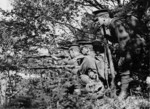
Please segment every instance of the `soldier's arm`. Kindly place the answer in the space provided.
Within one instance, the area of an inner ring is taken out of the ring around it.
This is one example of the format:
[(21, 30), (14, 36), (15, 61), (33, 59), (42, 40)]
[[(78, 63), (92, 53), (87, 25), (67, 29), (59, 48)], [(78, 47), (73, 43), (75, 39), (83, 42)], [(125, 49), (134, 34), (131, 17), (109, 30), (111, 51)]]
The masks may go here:
[(93, 69), (91, 70), (96, 72), (96, 69), (95, 62), (94, 58), (90, 57), (85, 57), (83, 61), (79, 70), (81, 74), (88, 74), (87, 70), (88, 71), (89, 69)]

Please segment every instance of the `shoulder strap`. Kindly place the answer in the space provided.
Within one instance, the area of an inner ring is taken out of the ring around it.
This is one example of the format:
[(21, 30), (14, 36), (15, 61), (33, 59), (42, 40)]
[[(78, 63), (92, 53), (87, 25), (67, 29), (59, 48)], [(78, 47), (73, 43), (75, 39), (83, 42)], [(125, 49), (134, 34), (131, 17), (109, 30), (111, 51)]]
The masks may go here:
[(98, 76), (99, 78), (100, 76), (99, 72), (98, 67), (95, 59), (95, 64)]

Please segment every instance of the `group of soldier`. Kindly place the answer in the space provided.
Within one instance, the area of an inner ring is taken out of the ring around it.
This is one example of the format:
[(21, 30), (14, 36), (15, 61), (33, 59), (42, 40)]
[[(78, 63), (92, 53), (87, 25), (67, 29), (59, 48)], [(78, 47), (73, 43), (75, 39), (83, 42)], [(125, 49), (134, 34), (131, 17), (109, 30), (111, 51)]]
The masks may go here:
[(87, 91), (93, 93), (97, 91), (102, 93), (103, 90), (104, 92), (104, 85), (105, 77), (104, 70), (104, 65), (107, 64), (104, 59), (104, 46), (103, 46), (101, 41), (99, 40), (92, 41), (86, 40), (79, 40), (75, 42), (74, 42), (67, 47), (61, 47), (61, 51), (64, 52), (68, 51), (69, 55), (70, 58), (69, 58), (61, 60), (62, 63), (60, 64), (64, 64), (67, 68), (70, 68), (70, 73), (74, 74), (78, 81), (81, 85), (80, 87), (78, 85), (77, 88), (76, 87), (75, 92), (79, 92), (80, 88), (86, 88), (84, 89)]
[[(144, 39), (139, 36), (136, 32), (135, 29), (138, 24), (138, 20), (137, 18), (133, 16), (129, 16), (129, 20), (128, 24), (131, 28), (132, 31), (129, 33), (124, 26), (120, 20), (113, 18), (114, 19), (109, 18), (109, 13), (105, 10), (100, 10), (102, 11), (97, 11), (94, 13), (96, 18), (98, 18), (98, 22), (102, 25), (100, 30), (104, 37), (100, 37), (95, 40), (77, 40), (71, 43), (69, 46), (65, 47), (61, 47), (61, 51), (62, 51), (64, 56), (67, 57), (68, 52), (69, 54), (69, 58), (65, 58), (61, 60), (61, 64), (67, 66), (65, 67), (70, 69), (68, 69), (70, 73), (74, 74), (78, 81), (77, 81), (82, 85), (75, 87), (74, 92), (81, 92), (80, 88), (81, 89), (84, 88), (87, 92), (92, 93), (96, 93), (97, 98), (99, 96), (97, 95), (103, 96), (107, 90), (107, 89), (111, 89), (113, 84), (111, 84), (111, 82), (115, 82), (114, 79), (118, 79), (114, 77), (116, 73), (113, 67), (114, 60), (111, 59), (112, 53), (109, 53), (111, 48), (107, 47), (107, 46), (105, 38), (106, 40), (107, 38), (110, 42), (115, 43), (119, 46), (118, 50), (120, 50), (120, 55), (116, 64), (117, 68), (117, 72), (120, 76), (120, 81), (121, 83), (120, 88), (120, 92), (118, 96), (119, 99), (121, 100), (126, 98), (128, 94), (127, 93), (129, 88), (129, 84), (131, 80), (131, 70), (134, 72), (138, 72), (137, 65), (140, 69), (142, 57), (141, 59), (141, 53), (143, 53), (143, 47), (145, 46), (144, 41)], [(104, 28), (109, 25), (109, 29)], [(109, 35), (113, 36), (112, 39)], [(139, 60), (138, 62), (136, 61)]]
[[(80, 40), (73, 42), (68, 46), (59, 48), (59, 50), (63, 52), (62, 54), (67, 56), (67, 51), (69, 54), (69, 58), (67, 57), (62, 60), (61, 59), (61, 64), (65, 65), (65, 67), (70, 69), (69, 72), (73, 74), (77, 79), (79, 81), (75, 81), (77, 82), (81, 85), (80, 86), (76, 86), (74, 90), (74, 93), (78, 93), (81, 94), (82, 90), (86, 91), (91, 94), (95, 98), (104, 96), (106, 91), (107, 92), (110, 89), (111, 85), (110, 80), (111, 82), (112, 78), (110, 71), (110, 67), (107, 56), (106, 57), (105, 51), (105, 47), (102, 40), (98, 39), (92, 41), (88, 40)], [(128, 83), (123, 83), (119, 97), (119, 99), (123, 99), (128, 95), (121, 94), (127, 91), (127, 87)], [(122, 81), (128, 81), (125, 75)]]

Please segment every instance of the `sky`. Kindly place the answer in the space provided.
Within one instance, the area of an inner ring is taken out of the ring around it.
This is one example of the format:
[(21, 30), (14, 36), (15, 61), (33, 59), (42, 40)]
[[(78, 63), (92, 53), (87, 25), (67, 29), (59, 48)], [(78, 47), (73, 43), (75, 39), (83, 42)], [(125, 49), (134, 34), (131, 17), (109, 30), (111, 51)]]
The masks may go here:
[(0, 8), (4, 9), (5, 10), (11, 10), (12, 9), (11, 5), (11, 1), (10, 3), (11, 0), (0, 0)]

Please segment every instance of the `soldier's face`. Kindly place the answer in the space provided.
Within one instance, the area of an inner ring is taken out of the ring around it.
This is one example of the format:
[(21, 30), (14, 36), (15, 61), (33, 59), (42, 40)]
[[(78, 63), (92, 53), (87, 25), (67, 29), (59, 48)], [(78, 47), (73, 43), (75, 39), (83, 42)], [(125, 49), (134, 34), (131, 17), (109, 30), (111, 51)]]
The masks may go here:
[(88, 53), (88, 48), (86, 47), (82, 47), (81, 52), (82, 54), (87, 55)]
[(96, 79), (96, 76), (94, 72), (90, 71), (91, 72), (88, 72), (89, 77), (93, 79)]
[(69, 49), (70, 56), (71, 58), (75, 57), (74, 51), (71, 49), (70, 51)]

